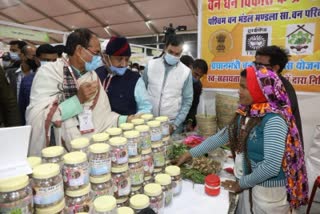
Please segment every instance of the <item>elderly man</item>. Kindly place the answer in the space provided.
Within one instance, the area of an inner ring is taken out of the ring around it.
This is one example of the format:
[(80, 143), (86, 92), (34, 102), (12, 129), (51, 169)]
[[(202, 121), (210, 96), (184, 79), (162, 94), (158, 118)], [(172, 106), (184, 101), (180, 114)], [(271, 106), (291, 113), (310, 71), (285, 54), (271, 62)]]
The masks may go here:
[(129, 120), (134, 117), (121, 116), (111, 110), (107, 95), (103, 91), (97, 75), (93, 71), (101, 65), (100, 48), (100, 44), (98, 38), (88, 29), (77, 29), (68, 36), (66, 44), (66, 52), (70, 58), (62, 59), (52, 63), (47, 63), (39, 68), (33, 82), (31, 91), (30, 104), (27, 109), (26, 114), (27, 124), (32, 125), (32, 131), (31, 142), (29, 148), (29, 155), (40, 155), (42, 149), (49, 145), (50, 133), (50, 129), (53, 124), (54, 128), (54, 133), (57, 146), (62, 144), (67, 150), (70, 149), (70, 140), (83, 136), (89, 138), (95, 133), (103, 132), (108, 128)]
[(144, 82), (138, 73), (128, 69), (129, 60), (131, 55), (131, 49), (129, 44), (126, 38), (122, 37), (112, 37), (106, 46), (105, 57), (106, 64), (110, 69), (109, 73), (106, 66), (102, 66), (96, 70), (97, 73), (109, 98), (112, 111), (114, 111), (120, 114), (124, 114), (126, 115), (139, 113), (150, 113), (152, 109), (152, 105), (149, 101), (147, 90)]

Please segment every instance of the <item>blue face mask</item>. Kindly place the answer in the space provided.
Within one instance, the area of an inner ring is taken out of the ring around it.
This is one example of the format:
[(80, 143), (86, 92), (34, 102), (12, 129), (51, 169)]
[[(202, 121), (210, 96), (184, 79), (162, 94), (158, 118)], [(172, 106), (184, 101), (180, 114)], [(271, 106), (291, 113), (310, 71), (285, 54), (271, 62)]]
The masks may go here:
[(95, 54), (92, 58), (91, 62), (85, 62), (85, 70), (88, 71), (92, 71), (96, 69), (101, 66), (102, 62), (101, 57), (96, 55)]
[(113, 66), (111, 64), (110, 69), (110, 70), (120, 76), (123, 76), (125, 73), (127, 69), (126, 67), (119, 67), (121, 68)]
[(20, 59), (19, 55), (17, 54), (19, 53), (14, 52), (10, 52), (10, 58), (14, 61), (19, 61)]
[(165, 61), (170, 65), (175, 65), (179, 62), (180, 58), (181, 57), (177, 57), (172, 55), (168, 53), (166, 53), (164, 57)]

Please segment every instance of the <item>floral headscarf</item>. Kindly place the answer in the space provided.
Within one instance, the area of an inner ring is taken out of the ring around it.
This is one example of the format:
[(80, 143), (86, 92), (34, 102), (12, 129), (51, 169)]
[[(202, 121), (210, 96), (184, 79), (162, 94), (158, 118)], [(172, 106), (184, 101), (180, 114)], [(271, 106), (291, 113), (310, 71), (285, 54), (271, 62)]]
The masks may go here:
[(289, 101), (288, 95), (281, 81), (276, 73), (264, 67), (248, 67), (246, 72), (254, 72), (261, 90), (265, 96), (267, 102), (259, 103), (253, 103), (248, 111), (248, 106), (240, 105), (237, 112), (242, 115), (247, 115), (251, 117), (263, 117), (265, 114), (270, 112), (277, 113), (283, 116), (287, 123), (289, 128), (285, 146), (285, 151), (282, 163), (282, 167), (286, 177), (286, 185), (288, 196), (288, 200), (291, 207), (296, 208), (307, 203), (308, 199), (308, 183), (303, 150), (299, 134), (291, 108), (290, 99)]

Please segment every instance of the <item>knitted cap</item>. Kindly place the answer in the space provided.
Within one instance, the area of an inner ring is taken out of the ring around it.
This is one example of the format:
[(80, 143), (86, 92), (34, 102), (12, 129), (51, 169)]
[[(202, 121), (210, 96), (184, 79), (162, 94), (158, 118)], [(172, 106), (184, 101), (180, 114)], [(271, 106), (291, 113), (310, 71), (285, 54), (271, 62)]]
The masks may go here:
[(111, 37), (111, 38), (108, 43), (106, 47), (106, 54), (110, 55), (111, 56), (131, 56), (131, 49), (129, 44), (126, 38), (124, 37)]

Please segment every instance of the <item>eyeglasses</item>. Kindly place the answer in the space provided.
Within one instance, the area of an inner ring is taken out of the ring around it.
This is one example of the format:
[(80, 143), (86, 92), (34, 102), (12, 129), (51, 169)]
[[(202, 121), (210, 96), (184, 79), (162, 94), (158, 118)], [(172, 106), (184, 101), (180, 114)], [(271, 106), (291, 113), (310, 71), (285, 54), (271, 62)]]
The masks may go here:
[(265, 64), (254, 61), (253, 60), (253, 64), (256, 66), (260, 67), (264, 66), (265, 67), (269, 67), (273, 65), (271, 64)]
[(101, 56), (101, 53), (100, 52), (96, 52), (96, 53), (87, 48), (83, 48), (88, 51), (90, 55), (91, 54), (92, 56), (96, 55), (94, 56)]

